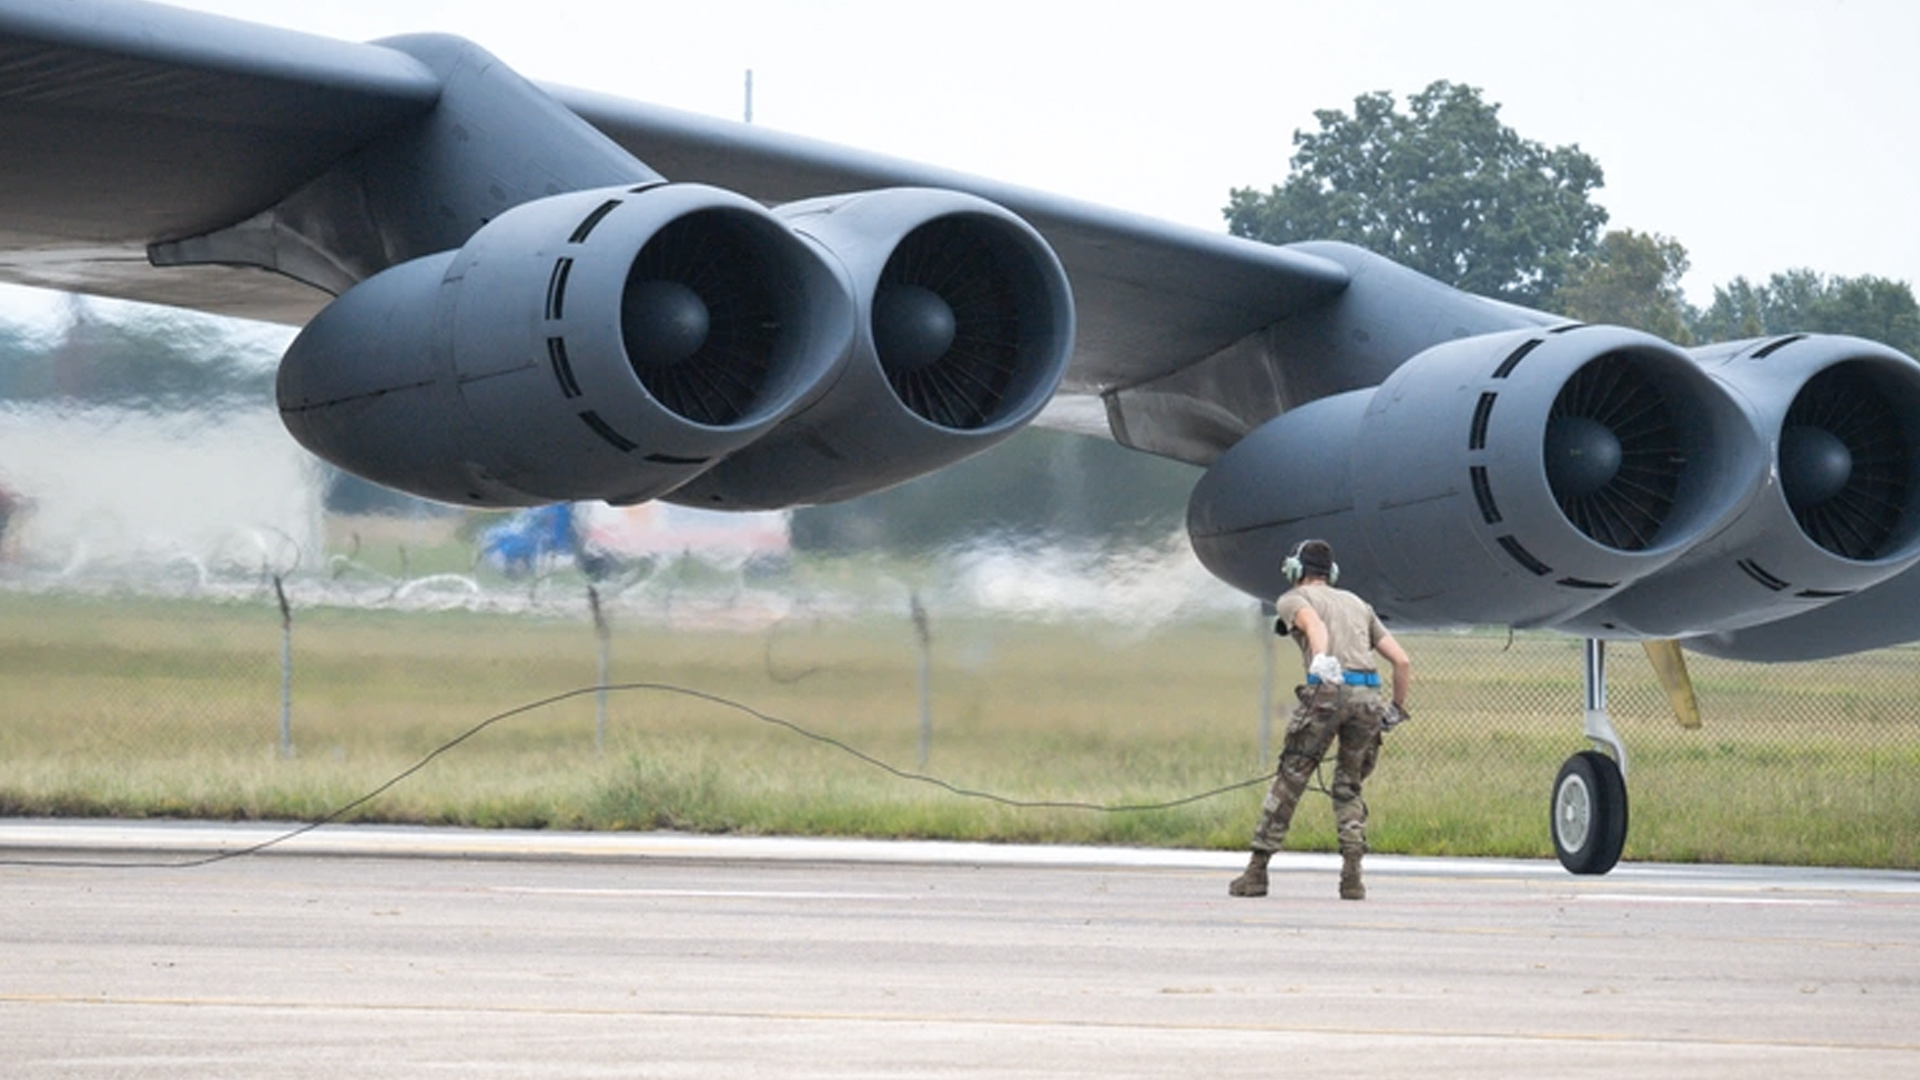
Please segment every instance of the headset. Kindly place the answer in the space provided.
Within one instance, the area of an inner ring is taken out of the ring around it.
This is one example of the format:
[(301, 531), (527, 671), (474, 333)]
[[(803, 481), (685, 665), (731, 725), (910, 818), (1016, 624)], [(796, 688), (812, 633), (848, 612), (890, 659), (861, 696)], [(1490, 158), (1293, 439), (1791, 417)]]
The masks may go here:
[[(1297, 543), (1283, 561), (1281, 569), (1290, 584), (1297, 584), (1305, 576), (1307, 568), (1301, 558), (1302, 551), (1308, 544), (1320, 544), (1331, 554), (1331, 546), (1320, 540), (1308, 539)], [(1326, 576), (1329, 585), (1337, 584), (1339, 573), (1339, 565), (1330, 558)]]

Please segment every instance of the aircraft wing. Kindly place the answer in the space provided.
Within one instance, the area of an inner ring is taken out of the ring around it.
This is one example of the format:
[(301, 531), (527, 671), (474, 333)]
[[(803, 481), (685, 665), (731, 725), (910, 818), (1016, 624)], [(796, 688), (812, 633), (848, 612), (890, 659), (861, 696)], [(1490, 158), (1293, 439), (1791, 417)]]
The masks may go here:
[[(90, 0), (61, 6), (0, 8), (0, 191), (0, 279), (302, 325), (348, 280), (308, 273), (324, 290), (279, 276), (233, 271), (231, 252), (186, 268), (193, 240), (238, 225), (276, 206), (352, 154), (419, 121), (437, 105), (444, 79), (411, 55), (376, 45), (356, 45), (150, 5)], [(1282, 318), (1324, 301), (1346, 285), (1346, 268), (1326, 259), (759, 128), (552, 86), (549, 92), (666, 179), (714, 184), (770, 205), (880, 187), (922, 187), (976, 193), (1016, 213), (1041, 232), (1066, 269), (1075, 307), (1076, 348), (1061, 389), (1070, 394), (1098, 394), (1148, 383), (1184, 369)], [(1209, 446), (1181, 456), (1209, 456), (1223, 447)]]
[(1042, 421), (1206, 467), (1189, 506), (1189, 537), (1209, 570), (1255, 597), (1278, 593), (1281, 556), (1309, 535), (1334, 542), (1349, 583), (1398, 626), (1545, 626), (1593, 638), (1678, 639), (1732, 655), (1813, 655), (1920, 637), (1905, 571), (1920, 564), (1920, 363), (1869, 340), (1809, 334), (1684, 349), (1634, 330), (1586, 326), (1466, 294), (1346, 244), (1260, 245), (943, 169), (523, 78), (473, 43), (431, 34), (354, 45), (128, 0), (0, 3), (0, 279), (304, 325), (279, 367), (279, 409), (298, 441), (344, 469), (429, 498), (478, 507), (662, 499), (718, 509), (763, 509), (850, 498), (943, 467)]

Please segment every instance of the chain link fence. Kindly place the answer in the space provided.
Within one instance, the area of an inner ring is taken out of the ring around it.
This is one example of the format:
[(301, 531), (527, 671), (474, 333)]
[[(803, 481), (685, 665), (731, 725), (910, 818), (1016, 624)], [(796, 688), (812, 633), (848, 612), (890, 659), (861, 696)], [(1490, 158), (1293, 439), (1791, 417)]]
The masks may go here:
[[(1912, 695), (1920, 669), (1920, 650), (1906, 646), (1816, 662), (1763, 665), (1686, 654), (1699, 709), (1697, 727), (1683, 724), (1641, 647), (1614, 642), (1607, 651), (1606, 709), (1626, 749), (1632, 823), (1628, 853), (1654, 851), (1662, 858), (1716, 860), (1758, 848), (1780, 862), (1920, 866), (1920, 849), (1912, 839), (1920, 814), (1920, 702)], [(1416, 636), (1418, 722), (1395, 734), (1394, 759), (1491, 807), (1523, 795), (1545, 806), (1549, 782), (1562, 759), (1584, 745), (1583, 642), (1545, 634)]]
[[(455, 572), (405, 577), (347, 570), (301, 576), (223, 575), (181, 570), (79, 589), (16, 578), (0, 596), (0, 803), (4, 812), (242, 813), (218, 794), (247, 787), (285, 758), (364, 763), (376, 769), (428, 755), (480, 719), (553, 695), (577, 695), (500, 733), (529, 785), (553, 762), (589, 761), (673, 738), (674, 724), (715, 727), (711, 714), (635, 728), (643, 707), (592, 689), (632, 678), (702, 687), (824, 723), (902, 765), (943, 766), (942, 744), (986, 723), (980, 715), (1036, 711), (1033, 729), (1061, 721), (1063, 739), (1083, 731), (1094, 753), (1132, 754), (1107, 729), (1191, 724), (1196, 752), (1255, 768), (1295, 673), (1291, 645), (1262, 637), (1265, 620), (1237, 599), (1170, 611), (1144, 629), (1108, 612), (1037, 621), (1031, 612), (982, 611), (980, 588), (949, 568), (906, 575), (851, 567), (724, 571), (681, 560), (622, 581), (595, 583), (569, 572), (516, 581)], [(1628, 750), (1633, 822), (1627, 858), (1748, 858), (1753, 836), (1779, 861), (1920, 867), (1920, 699), (1913, 693), (1920, 651), (1899, 647), (1816, 664), (1755, 665), (1688, 656), (1703, 722), (1683, 727), (1637, 645), (1609, 647), (1608, 711)], [(1416, 666), (1412, 721), (1392, 734), (1370, 793), (1377, 848), (1466, 854), (1549, 855), (1545, 804), (1559, 762), (1583, 748), (1582, 642), (1551, 634), (1408, 634)], [(322, 813), (372, 774), (350, 772), (321, 784), (292, 805)], [(1025, 671), (1025, 660), (1062, 646), (1087, 663), (1070, 674)], [(734, 736), (786, 755), (795, 736), (734, 727)], [(832, 689), (831, 678), (878, 665), (868, 682)], [(891, 727), (832, 724), (865, 708)], [(1072, 699), (1073, 716), (1036, 698)], [(1140, 685), (1162, 685), (1166, 698), (1144, 697)]]

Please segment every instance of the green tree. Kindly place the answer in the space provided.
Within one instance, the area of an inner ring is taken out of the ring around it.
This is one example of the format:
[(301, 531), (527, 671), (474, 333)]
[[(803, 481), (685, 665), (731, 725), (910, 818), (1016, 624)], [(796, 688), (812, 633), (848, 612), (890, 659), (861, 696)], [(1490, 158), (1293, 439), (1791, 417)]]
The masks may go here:
[(1760, 337), (1767, 334), (1767, 300), (1764, 286), (1756, 286), (1743, 276), (1724, 286), (1715, 286), (1713, 300), (1709, 307), (1694, 314), (1691, 324), (1696, 339), (1707, 341), (1737, 340)]
[(1715, 286), (1713, 302), (1693, 319), (1695, 336), (1702, 340), (1727, 340), (1799, 332), (1849, 334), (1879, 341), (1912, 355), (1920, 355), (1920, 308), (1908, 283), (1870, 275), (1855, 277), (1825, 276), (1804, 268), (1774, 274), (1763, 286), (1742, 277), (1725, 286)]
[(1834, 330), (1880, 341), (1913, 356), (1920, 356), (1920, 307), (1908, 283), (1870, 275), (1830, 279), (1828, 299), (1821, 316)]
[(1349, 241), (1467, 291), (1542, 307), (1581, 258), (1593, 249), (1608, 215), (1589, 196), (1604, 184), (1601, 166), (1576, 146), (1549, 147), (1521, 137), (1498, 119), (1499, 105), (1483, 102), (1480, 89), (1441, 80), (1412, 96), (1401, 114), (1391, 93), (1377, 92), (1356, 97), (1352, 116), (1338, 110), (1316, 111), (1319, 132), (1296, 131), (1288, 179), (1264, 194), (1249, 188), (1234, 189), (1224, 212), (1232, 234), (1276, 243), (1323, 239)]
[(1554, 307), (1561, 313), (1584, 322), (1610, 324), (1641, 329), (1683, 345), (1693, 342), (1689, 326), (1690, 311), (1679, 283), (1690, 266), (1686, 249), (1678, 241), (1656, 234), (1642, 234), (1629, 229), (1608, 231), (1594, 252), (1581, 258), (1552, 298)]

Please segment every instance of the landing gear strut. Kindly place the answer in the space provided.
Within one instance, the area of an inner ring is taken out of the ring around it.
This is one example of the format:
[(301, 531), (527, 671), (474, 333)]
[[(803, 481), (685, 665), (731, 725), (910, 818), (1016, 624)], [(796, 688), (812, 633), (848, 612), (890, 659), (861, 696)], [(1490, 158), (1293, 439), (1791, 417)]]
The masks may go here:
[(1609, 872), (1620, 859), (1628, 827), (1628, 798), (1625, 784), (1626, 758), (1624, 746), (1607, 715), (1605, 695), (1605, 642), (1595, 638), (1585, 641), (1585, 733), (1590, 739), (1612, 752), (1612, 758), (1594, 749), (1577, 753), (1563, 765), (1554, 784), (1551, 805), (1551, 829), (1556, 853), (1564, 868), (1575, 874), (1599, 875)]

